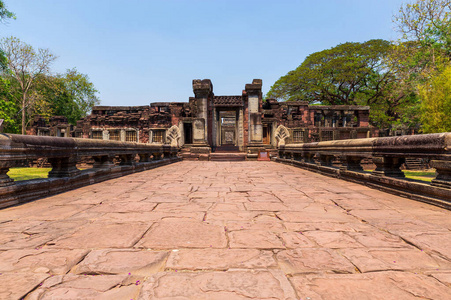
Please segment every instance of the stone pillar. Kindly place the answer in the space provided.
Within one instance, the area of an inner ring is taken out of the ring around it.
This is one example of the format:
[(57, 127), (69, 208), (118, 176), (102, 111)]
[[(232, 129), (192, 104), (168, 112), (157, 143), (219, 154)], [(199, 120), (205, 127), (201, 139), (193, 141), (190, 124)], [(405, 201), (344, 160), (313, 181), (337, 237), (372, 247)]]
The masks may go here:
[(152, 155), (152, 160), (154, 161), (161, 160), (162, 152), (153, 152)]
[(244, 114), (243, 109), (244, 108), (240, 107), (238, 113), (238, 120), (237, 124), (238, 128), (238, 134), (237, 138), (238, 142), (239, 150), (242, 151), (244, 150)]
[(102, 139), (105, 140), (109, 140), (109, 131), (107, 130), (103, 130), (102, 133)]
[(8, 176), (7, 174), (9, 170), (14, 164), (11, 163), (7, 161), (4, 161), (0, 162), (0, 187), (3, 187), (15, 184), (13, 179)]
[(333, 155), (321, 154), (319, 156), (319, 165), (322, 166), (332, 166), (332, 162), (334, 158), (334, 156)]
[(48, 173), (48, 177), (51, 178), (72, 177), (76, 176), (80, 174), (80, 170), (76, 168), (76, 159), (73, 157), (57, 157), (55, 158), (49, 158), (49, 161), (52, 166), (52, 170)]
[(435, 168), (437, 173), (437, 177), (430, 182), (434, 186), (451, 189), (451, 161), (439, 160), (431, 160), (430, 165)]
[(213, 93), (213, 87), (211, 81), (208, 79), (201, 80), (197, 79), (193, 81), (193, 91), (195, 95), (197, 110), (197, 116), (198, 120), (193, 123), (193, 143), (208, 145), (207, 137), (208, 129), (208, 102), (211, 97)]
[(346, 170), (351, 171), (362, 172), (363, 170), (362, 166), (361, 165), (361, 161), (363, 158), (364, 157), (350, 156), (343, 156), (340, 158), (342, 164), (340, 168), (340, 170)]
[(376, 168), (372, 173), (373, 175), (380, 176), (396, 177), (403, 178), (405, 177), (404, 173), (400, 170), (401, 165), (403, 164), (405, 160), (404, 158), (382, 156), (384, 157), (373, 157), (373, 162), (376, 166)]
[(135, 161), (135, 159), (134, 161), (135, 155), (133, 154), (122, 154), (124, 155), (119, 155), (121, 159), (120, 165), (134, 165)]
[(114, 156), (105, 155), (103, 156), (94, 156), (93, 158), (95, 162), (93, 166), (93, 168), (100, 169), (106, 169), (110, 168), (114, 166), (113, 160)]
[(143, 154), (139, 154), (140, 160), (139, 159), (140, 164), (142, 162), (149, 162), (151, 161), (150, 156), (150, 154), (148, 153), (141, 153)]
[(261, 108), (262, 94), (261, 90), (262, 86), (262, 79), (254, 79), (252, 84), (246, 84), (245, 88), (247, 95), (248, 99), (249, 129), (249, 146), (257, 144), (262, 144), (263, 130), (262, 122), (261, 117)]

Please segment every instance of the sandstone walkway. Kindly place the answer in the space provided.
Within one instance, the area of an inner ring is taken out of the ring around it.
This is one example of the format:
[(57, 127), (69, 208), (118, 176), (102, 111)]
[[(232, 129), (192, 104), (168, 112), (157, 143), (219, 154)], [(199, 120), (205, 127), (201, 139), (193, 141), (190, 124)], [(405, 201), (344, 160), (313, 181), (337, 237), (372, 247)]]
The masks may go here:
[(0, 299), (290, 299), (451, 299), (451, 212), (432, 206), (388, 194), (359, 185), (326, 177), (297, 168), (271, 162), (181, 162), (172, 165), (112, 180), (0, 211)]

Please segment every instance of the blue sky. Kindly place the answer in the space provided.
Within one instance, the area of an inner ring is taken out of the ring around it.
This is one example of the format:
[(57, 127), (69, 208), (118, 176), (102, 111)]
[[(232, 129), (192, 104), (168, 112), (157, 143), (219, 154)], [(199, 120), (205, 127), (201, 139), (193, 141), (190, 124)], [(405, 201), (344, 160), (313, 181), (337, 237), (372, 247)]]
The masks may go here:
[(265, 94), (277, 79), (298, 66), (309, 54), (329, 48), (345, 42), (361, 42), (378, 38), (392, 40), (398, 38), (391, 19), (404, 1), (400, 0), (259, 0), (167, 0), (163, 1), (125, 0), (4, 0), (6, 5), (18, 18), (0, 27), (0, 36), (15, 36), (37, 48), (48, 48), (59, 57), (52, 67), (54, 72), (62, 72), (75, 66), (80, 72), (88, 75), (99, 91), (102, 105), (145, 105), (151, 102), (168, 101), (187, 101), (192, 94), (191, 79), (212, 79), (215, 95), (239, 95), (246, 84), (257, 78), (263, 79), (263, 90)]

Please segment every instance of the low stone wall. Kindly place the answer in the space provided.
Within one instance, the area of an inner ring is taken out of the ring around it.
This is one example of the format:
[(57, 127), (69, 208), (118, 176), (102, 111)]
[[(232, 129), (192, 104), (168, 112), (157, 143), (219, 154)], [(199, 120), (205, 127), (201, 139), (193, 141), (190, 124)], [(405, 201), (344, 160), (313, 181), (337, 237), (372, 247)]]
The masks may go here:
[[(279, 146), (279, 157), (276, 161), (304, 168), (327, 175), (364, 184), (397, 194), (446, 208), (451, 210), (451, 133), (431, 134), (395, 137), (373, 138), (322, 142), (299, 144), (290, 144)], [(425, 183), (415, 180), (406, 179), (400, 168), (407, 157), (428, 159), (437, 172), (436, 178), (432, 180), (431, 184)], [(371, 159), (377, 168), (372, 172), (364, 172), (360, 162), (365, 158)], [(338, 157), (342, 163), (340, 167), (334, 167), (331, 162)]]
[[(0, 134), (0, 208), (6, 207), (33, 200), (87, 185), (176, 162), (182, 160), (177, 156), (178, 148), (166, 145), (160, 145), (72, 138), (66, 138), (4, 134)], [(16, 182), (7, 175), (10, 168), (19, 166), (25, 161), (39, 158), (47, 158), (52, 166), (52, 170), (48, 174), (49, 179), (37, 179)], [(92, 169), (81, 171), (75, 166), (82, 157), (92, 157), (95, 162)], [(114, 157), (119, 157), (121, 162), (118, 166), (113, 163)], [(139, 161), (134, 160), (139, 155)]]

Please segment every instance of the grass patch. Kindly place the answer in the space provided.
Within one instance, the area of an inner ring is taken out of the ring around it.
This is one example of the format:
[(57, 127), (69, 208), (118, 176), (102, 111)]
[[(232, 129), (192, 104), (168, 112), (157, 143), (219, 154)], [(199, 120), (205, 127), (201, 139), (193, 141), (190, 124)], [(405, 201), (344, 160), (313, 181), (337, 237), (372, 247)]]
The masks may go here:
[(429, 182), (436, 177), (436, 173), (435, 170), (418, 171), (404, 170), (403, 169), (404, 175), (405, 173), (406, 178), (417, 180), (425, 181)]
[[(406, 178), (411, 179), (429, 182), (436, 177), (436, 173), (434, 169), (430, 169), (428, 170), (417, 171), (407, 170), (401, 170), (403, 171)], [(366, 169), (365, 172), (372, 172), (373, 170)]]
[(8, 176), (16, 181), (28, 180), (33, 179), (44, 178), (48, 178), (48, 172), (52, 169), (50, 168), (11, 168), (7, 174)]

